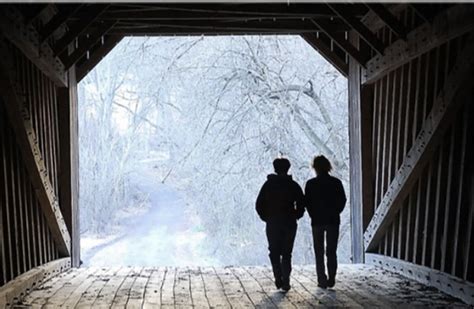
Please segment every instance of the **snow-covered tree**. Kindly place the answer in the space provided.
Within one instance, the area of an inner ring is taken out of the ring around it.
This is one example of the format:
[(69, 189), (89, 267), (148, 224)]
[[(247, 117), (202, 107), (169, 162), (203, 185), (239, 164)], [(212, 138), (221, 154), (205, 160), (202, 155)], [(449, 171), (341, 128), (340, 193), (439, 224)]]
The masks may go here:
[[(146, 200), (147, 192), (140, 192), (140, 188), (130, 185), (128, 175), (136, 170), (137, 162), (159, 154), (164, 159), (153, 165), (157, 178), (183, 192), (187, 195), (189, 215), (199, 218), (200, 228), (207, 234), (207, 251), (228, 264), (259, 264), (268, 261), (263, 226), (254, 212), (255, 198), (267, 175), (272, 172), (272, 159), (281, 156), (289, 158), (292, 164), (290, 171), (295, 179), (302, 187), (314, 175), (309, 163), (315, 155), (324, 154), (333, 162), (335, 174), (343, 180), (348, 195), (348, 152), (347, 81), (303, 40), (296, 36), (235, 36), (229, 37), (151, 38), (127, 38), (80, 84), (81, 202), (82, 227), (95, 230), (113, 221), (111, 208), (123, 208)], [(294, 255), (296, 263), (313, 262), (312, 243), (309, 221), (307, 217), (299, 223)], [(349, 259), (349, 206), (343, 214), (340, 251), (341, 261)]]

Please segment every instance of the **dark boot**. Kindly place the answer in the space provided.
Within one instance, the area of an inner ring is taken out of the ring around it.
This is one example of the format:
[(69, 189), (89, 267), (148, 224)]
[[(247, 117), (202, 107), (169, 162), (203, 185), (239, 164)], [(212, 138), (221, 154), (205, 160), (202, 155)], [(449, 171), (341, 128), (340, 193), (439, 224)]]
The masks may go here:
[(277, 289), (280, 289), (281, 288), (283, 284), (282, 275), (282, 269), (280, 259), (280, 258), (281, 257), (270, 254), (270, 258), (273, 272), (275, 285)]
[(286, 253), (282, 258), (282, 279), (283, 283), (282, 288), (285, 291), (289, 291), (291, 287), (290, 284), (290, 276), (292, 268), (291, 265), (291, 253)]
[(283, 280), (280, 278), (275, 278), (275, 285), (277, 289), (279, 289), (283, 287)]
[(327, 285), (330, 289), (331, 288), (335, 286), (335, 279), (334, 277), (330, 277), (327, 281)]

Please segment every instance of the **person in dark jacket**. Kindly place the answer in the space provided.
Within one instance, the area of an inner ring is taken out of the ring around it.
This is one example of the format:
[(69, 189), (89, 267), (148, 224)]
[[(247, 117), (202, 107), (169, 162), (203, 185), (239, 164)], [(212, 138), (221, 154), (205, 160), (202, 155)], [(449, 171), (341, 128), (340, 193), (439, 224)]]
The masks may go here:
[[(311, 220), (314, 247), (316, 262), (316, 268), (318, 280), (318, 286), (325, 288), (334, 286), (337, 268), (337, 257), (336, 253), (339, 234), (340, 214), (343, 210), (346, 202), (346, 197), (342, 183), (338, 178), (328, 175), (332, 168), (328, 159), (323, 156), (318, 156), (314, 158), (313, 164), (317, 177), (311, 179), (306, 183), (305, 190), (305, 205)], [(327, 259), (328, 276), (326, 275), (324, 257), (325, 252)], [(326, 248), (323, 246), (326, 239)]]
[(270, 174), (261, 189), (256, 202), (256, 210), (259, 216), (266, 224), (266, 234), (269, 246), (269, 255), (274, 275), (276, 288), (288, 291), (290, 287), (291, 261), (293, 246), (296, 234), (297, 226), (297, 220), (304, 215), (303, 194), (301, 187), (292, 179), (292, 176), (287, 174), (290, 167), (290, 161), (284, 158), (279, 158), (274, 160), (273, 165), (276, 174)]

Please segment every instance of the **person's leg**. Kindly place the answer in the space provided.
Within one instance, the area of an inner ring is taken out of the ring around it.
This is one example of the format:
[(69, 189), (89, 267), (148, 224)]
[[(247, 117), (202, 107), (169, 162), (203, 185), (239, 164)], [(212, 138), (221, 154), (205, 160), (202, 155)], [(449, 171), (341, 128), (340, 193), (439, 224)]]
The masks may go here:
[(337, 269), (337, 246), (339, 235), (339, 225), (330, 225), (327, 229), (326, 240), (327, 244), (326, 251), (328, 271), (328, 286), (332, 288), (335, 284), (335, 280)]
[(281, 250), (282, 252), (281, 243), (281, 229), (279, 225), (275, 224), (267, 223), (266, 228), (266, 233), (268, 242), (269, 256), (275, 280), (275, 284), (278, 289), (282, 286), (282, 281), (281, 258)]
[(282, 249), (282, 278), (283, 284), (282, 288), (285, 290), (290, 290), (290, 276), (292, 268), (291, 264), (292, 252), (295, 238), (297, 229), (297, 225), (292, 223), (285, 228), (285, 234)]
[(313, 238), (314, 248), (316, 263), (316, 270), (318, 279), (318, 283), (322, 288), (326, 287), (327, 283), (327, 278), (325, 273), (324, 252), (324, 228), (321, 226), (312, 226)]

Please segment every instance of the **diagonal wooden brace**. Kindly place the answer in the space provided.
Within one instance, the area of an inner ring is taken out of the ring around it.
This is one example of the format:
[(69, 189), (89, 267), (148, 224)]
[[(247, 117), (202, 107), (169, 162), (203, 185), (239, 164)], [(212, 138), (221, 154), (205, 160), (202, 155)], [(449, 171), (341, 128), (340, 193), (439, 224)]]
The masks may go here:
[(348, 64), (335, 53), (331, 49), (328, 45), (319, 38), (317, 37), (316, 33), (305, 33), (300, 35), (309, 45), (315, 49), (330, 63), (345, 77), (347, 77), (349, 69)]
[(435, 17), (432, 24), (425, 23), (411, 32), (407, 35), (407, 40), (398, 40), (385, 49), (384, 55), (377, 55), (368, 61), (363, 83), (371, 83), (393, 70), (436, 47), (441, 45), (454, 38), (474, 30), (474, 18), (472, 18), (474, 11), (474, 6), (455, 5)]
[(457, 61), (446, 81), (443, 90), (436, 99), (431, 112), (426, 119), (420, 132), (414, 144), (406, 156), (402, 165), (396, 174), (382, 200), (380, 205), (376, 210), (364, 234), (364, 242), (366, 251), (374, 249), (375, 246), (384, 233), (385, 229), (390, 223), (402, 205), (403, 201), (409, 193), (416, 181), (419, 174), (430, 158), (432, 153), (440, 143), (442, 134), (446, 131), (455, 115), (462, 102), (461, 100), (455, 100), (455, 96), (462, 87), (470, 87), (469, 83), (474, 69), (474, 33), (468, 37), (465, 47), (459, 56)]
[(9, 118), (15, 133), (17, 142), (20, 147), (21, 151), (26, 167), (37, 197), (39, 201), (48, 224), (59, 251), (62, 256), (70, 256), (71, 239), (65, 223), (58, 203), (58, 199), (48, 177), (48, 172), (41, 154), (38, 143), (29, 112), (24, 103), (24, 101), (17, 93), (18, 88), (16, 88), (14, 63), (4, 37), (0, 36), (0, 92)]

